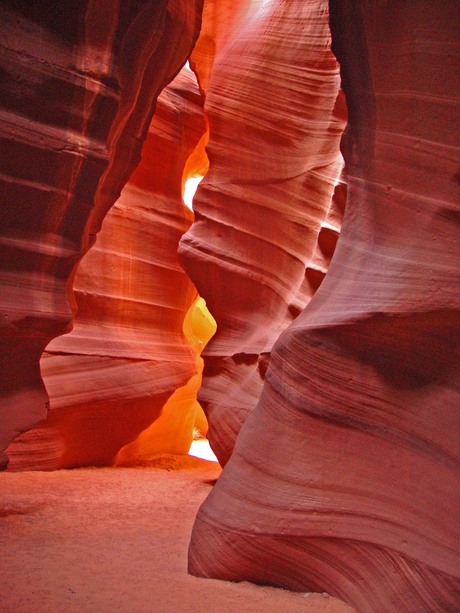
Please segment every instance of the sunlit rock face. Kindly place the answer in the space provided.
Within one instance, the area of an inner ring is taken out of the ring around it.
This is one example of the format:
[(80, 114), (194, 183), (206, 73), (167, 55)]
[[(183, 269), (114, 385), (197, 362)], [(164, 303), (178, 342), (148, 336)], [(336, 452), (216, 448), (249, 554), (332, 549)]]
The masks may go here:
[[(181, 241), (180, 254), (184, 266), (217, 321), (217, 332), (204, 353), (205, 369), (199, 399), (208, 417), (210, 443), (222, 465), (230, 458), (239, 429), (258, 401), (272, 346), (282, 330), (299, 314), (320, 282), (315, 276), (314, 256), (318, 253), (318, 238), (329, 215), (333, 192), (341, 170), (339, 143), (346, 115), (337, 62), (330, 48), (327, 3), (297, 1), (286, 3), (277, 0), (269, 3), (244, 3), (231, 14), (225, 2), (220, 13), (213, 3), (205, 4), (203, 30), (192, 58), (199, 80), (207, 86), (205, 110), (209, 125), (208, 155), (210, 167), (195, 196), (196, 221)], [(220, 23), (230, 23), (225, 32), (225, 44), (209, 43), (209, 32), (218, 31)], [(327, 257), (320, 264), (318, 274), (322, 278), (327, 267)], [(305, 270), (310, 267), (314, 280), (311, 284)]]
[[(69, 329), (74, 308), (71, 288), (76, 265), (93, 242), (104, 217), (138, 163), (142, 144), (150, 123), (157, 96), (183, 65), (198, 35), (201, 13), (200, 0), (88, 2), (67, 2), (51, 8), (48, 2), (1, 2), (0, 25), (2, 39), (0, 121), (2, 148), (0, 183), (2, 213), (0, 222), (1, 314), (0, 450), (19, 434), (45, 418), (48, 399), (40, 374), (39, 359), (49, 341)], [(78, 301), (83, 313), (80, 326), (71, 339), (56, 347), (54, 358), (48, 357), (44, 370), (48, 375), (51, 389), (56, 381), (56, 408), (68, 392), (73, 398), (63, 404), (89, 406), (98, 390), (105, 400), (124, 363), (146, 387), (146, 394), (165, 393), (166, 385), (148, 393), (150, 381), (172, 376), (150, 371), (144, 360), (152, 353), (138, 337), (137, 363), (131, 350), (125, 351), (108, 335), (93, 334), (89, 320), (94, 307), (101, 308), (102, 318), (125, 323), (121, 305), (112, 314), (93, 289), (99, 276), (114, 277), (106, 267), (105, 272), (81, 269)], [(130, 215), (122, 210), (137, 188), (126, 194), (116, 214), (127, 235), (113, 247), (119, 260), (124, 260), (132, 231)], [(95, 367), (95, 356), (103, 346), (107, 356), (118, 351), (119, 364), (105, 368), (101, 359)], [(145, 314), (142, 307), (143, 288), (129, 296), (137, 301), (137, 337)], [(189, 358), (172, 378), (185, 381), (192, 369), (193, 357)], [(105, 258), (103, 240), (93, 258), (99, 265)], [(183, 231), (185, 224), (171, 213), (177, 235)], [(62, 455), (61, 443), (51, 436), (56, 458)], [(78, 354), (71, 368), (61, 352)], [(131, 390), (128, 383), (126, 396), (136, 402), (140, 391)], [(83, 354), (78, 347), (80, 338), (89, 344)], [(136, 332), (127, 325), (127, 338), (132, 342)], [(108, 284), (116, 294), (118, 280), (111, 278)], [(184, 276), (178, 266), (170, 275)], [(142, 261), (135, 261), (136, 270), (142, 268)], [(99, 428), (90, 436), (98, 437)], [(180, 304), (180, 295), (173, 297)]]
[(328, 275), (308, 306), (274, 346), (260, 402), (243, 427), (228, 466), (199, 513), (192, 536), (189, 567), (194, 574), (228, 579), (266, 582), (298, 590), (325, 590), (355, 606), (360, 611), (385, 612), (456, 611), (459, 604), (459, 505), (458, 468), (459, 348), (458, 133), (454, 127), (458, 113), (459, 12), (455, 2), (419, 0), (405, 3), (330, 0), (333, 49), (339, 59), (350, 119), (342, 143), (348, 178), (347, 206), (341, 236)]
[[(202, 438), (206, 436), (207, 430), (207, 423), (201, 407), (197, 401), (197, 392), (201, 384), (203, 365), (203, 361), (200, 355), (202, 350), (216, 329), (215, 322), (206, 307), (205, 301), (201, 298), (197, 298), (189, 309), (184, 319), (183, 330), (186, 338), (194, 353), (196, 370), (184, 385), (175, 389), (161, 410), (161, 415), (150, 424), (137, 438), (120, 449), (116, 456), (114, 463), (119, 466), (135, 466), (150, 465), (160, 454), (188, 454), (193, 438)], [(174, 373), (174, 363), (169, 362), (168, 365)]]

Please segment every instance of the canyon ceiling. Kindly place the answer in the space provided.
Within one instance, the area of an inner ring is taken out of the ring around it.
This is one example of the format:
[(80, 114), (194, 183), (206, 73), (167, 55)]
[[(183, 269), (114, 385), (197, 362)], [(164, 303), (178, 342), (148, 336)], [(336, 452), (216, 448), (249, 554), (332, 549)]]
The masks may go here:
[[(459, 201), (460, 11), (456, 0), (77, 0), (1, 1), (0, 6), (0, 267), (0, 462), (6, 470), (50, 470), (89, 465), (143, 465), (160, 453), (187, 453), (196, 427), (207, 435), (224, 471), (197, 515), (189, 551), (189, 571), (200, 576), (267, 583), (295, 590), (327, 591), (363, 611), (456, 611), (460, 606), (459, 519), (460, 297)], [(181, 197), (188, 177), (202, 177), (191, 213)]]

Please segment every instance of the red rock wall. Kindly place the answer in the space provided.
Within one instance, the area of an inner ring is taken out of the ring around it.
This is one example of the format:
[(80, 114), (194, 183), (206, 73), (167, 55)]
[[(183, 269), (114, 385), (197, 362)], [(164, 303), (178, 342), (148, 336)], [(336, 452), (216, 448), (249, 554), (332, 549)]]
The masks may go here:
[(204, 0), (201, 29), (200, 34), (191, 56), (191, 65), (197, 74), (201, 87), (204, 92), (208, 91), (216, 59), (237, 34), (254, 16), (264, 4), (264, 0), (216, 0)]
[(342, 143), (348, 177), (348, 197), (343, 229), (330, 269), (315, 298), (275, 344), (260, 402), (243, 427), (230, 462), (199, 513), (190, 543), (190, 571), (195, 574), (226, 579), (265, 582), (297, 590), (329, 591), (362, 611), (392, 612), (455, 611), (460, 605), (459, 530), (459, 357), (458, 128), (459, 12), (455, 2), (356, 2), (330, 0), (333, 48), (340, 62), (350, 119)]
[[(202, 3), (185, 0), (134, 2), (71, 2), (54, 5), (43, 2), (3, 2), (0, 11), (0, 25), (2, 36), (0, 123), (2, 158), (0, 173), (2, 204), (0, 235), (1, 269), (1, 351), (0, 373), (1, 418), (0, 451), (19, 434), (45, 418), (47, 399), (39, 368), (39, 357), (50, 340), (68, 330), (72, 317), (71, 285), (77, 263), (93, 243), (104, 216), (118, 197), (121, 189), (139, 161), (141, 146), (146, 134), (158, 94), (177, 72), (189, 54), (199, 30)], [(87, 364), (76, 369), (85, 371)]]
[[(121, 447), (133, 440), (158, 417), (168, 397), (196, 373), (196, 356), (182, 333), (182, 324), (186, 313), (196, 297), (196, 291), (178, 263), (177, 246), (180, 238), (190, 225), (192, 215), (183, 204), (181, 193), (183, 168), (205, 130), (202, 101), (193, 72), (184, 69), (158, 98), (155, 114), (142, 150), (142, 160), (106, 217), (95, 244), (79, 265), (73, 284), (77, 310), (73, 331), (50, 342), (41, 361), (41, 369), (50, 400), (50, 411), (45, 424), (22, 435), (7, 449), (11, 468), (54, 468), (82, 465), (109, 465)], [(172, 412), (175, 422), (162, 429), (166, 444), (156, 450), (187, 453), (192, 439), (194, 391), (186, 400), (181, 411)]]
[[(322, 225), (328, 216), (332, 195), (341, 165), (338, 149), (345, 116), (343, 97), (339, 91), (339, 67), (330, 49), (327, 6), (313, 2), (284, 2), (274, 1), (256, 11), (244, 4), (246, 19), (243, 24), (233, 13), (233, 22), (239, 26), (226, 34), (226, 43), (217, 48), (210, 81), (206, 74), (208, 63), (201, 57), (193, 56), (200, 81), (208, 83), (205, 107), (210, 133), (207, 151), (211, 166), (195, 197), (196, 222), (181, 241), (180, 254), (185, 268), (217, 321), (217, 332), (204, 352), (205, 368), (199, 399), (208, 417), (210, 443), (222, 465), (228, 460), (241, 425), (258, 401), (270, 351), (280, 333), (302, 309), (314, 291), (305, 279), (305, 271), (312, 263)], [(205, 9), (205, 26), (197, 47), (201, 51), (203, 37), (213, 29), (206, 21)], [(222, 16), (212, 13), (218, 30)]]

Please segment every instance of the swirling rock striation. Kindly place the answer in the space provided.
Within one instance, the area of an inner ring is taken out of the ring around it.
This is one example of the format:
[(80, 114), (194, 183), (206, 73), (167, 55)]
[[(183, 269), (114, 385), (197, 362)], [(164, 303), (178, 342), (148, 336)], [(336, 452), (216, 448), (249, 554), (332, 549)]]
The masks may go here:
[[(47, 469), (88, 464), (110, 464), (121, 447), (133, 440), (159, 416), (168, 397), (196, 374), (196, 357), (182, 331), (183, 320), (197, 293), (177, 260), (177, 246), (180, 238), (190, 225), (192, 215), (182, 203), (181, 191), (183, 167), (206, 129), (200, 95), (193, 72), (184, 68), (158, 98), (155, 114), (142, 150), (142, 160), (106, 217), (94, 246), (81, 262), (74, 280), (74, 294), (78, 309), (71, 332), (50, 342), (41, 361), (42, 374), (50, 397), (50, 412), (44, 425), (21, 436), (8, 450), (11, 459), (10, 468), (39, 467)], [(193, 405), (198, 381), (184, 397), (179, 411), (172, 409), (169, 421), (158, 431), (157, 451), (186, 453), (191, 443), (195, 409)], [(51, 453), (46, 457), (46, 445)]]
[(459, 12), (455, 2), (418, 0), (408, 3), (330, 1), (333, 49), (339, 59), (350, 119), (342, 142), (348, 180), (347, 206), (342, 231), (329, 272), (309, 305), (279, 339), (273, 350), (260, 402), (242, 428), (234, 452), (215, 488), (200, 510), (192, 534), (189, 563), (191, 572), (203, 576), (270, 583), (297, 590), (326, 590), (364, 612), (457, 611), (460, 604), (459, 531), (459, 364), (460, 297), (458, 225), (458, 131), (454, 128), (458, 110)]
[[(39, 368), (39, 357), (51, 339), (69, 330), (72, 314), (71, 284), (77, 263), (92, 244), (104, 217), (139, 161), (141, 146), (147, 132), (157, 96), (183, 65), (198, 34), (202, 7), (200, 1), (181, 0), (136, 2), (89, 1), (60, 4), (52, 8), (48, 2), (3, 2), (0, 8), (2, 92), (0, 102), (0, 135), (2, 147), (1, 181), (2, 215), (0, 232), (1, 286), (1, 418), (0, 451), (19, 434), (45, 418), (47, 399)], [(8, 460), (2, 450), (2, 465)]]
[[(217, 321), (217, 332), (204, 352), (205, 368), (199, 399), (209, 419), (209, 442), (222, 465), (231, 454), (238, 431), (259, 398), (270, 351), (277, 337), (299, 312), (311, 296), (303, 288), (306, 269), (313, 260), (321, 228), (327, 217), (335, 184), (340, 172), (339, 140), (344, 126), (345, 110), (339, 87), (339, 68), (331, 49), (326, 4), (300, 1), (286, 3), (276, 0), (252, 12), (246, 7), (248, 18), (239, 28), (227, 33), (226, 42), (216, 54), (210, 80), (206, 76), (207, 65), (202, 56), (194, 57), (199, 80), (209, 83), (206, 96), (205, 110), (210, 130), (207, 151), (210, 167), (196, 194), (194, 202), (195, 222), (181, 241), (180, 254), (184, 266)], [(205, 20), (204, 33), (211, 29)]]

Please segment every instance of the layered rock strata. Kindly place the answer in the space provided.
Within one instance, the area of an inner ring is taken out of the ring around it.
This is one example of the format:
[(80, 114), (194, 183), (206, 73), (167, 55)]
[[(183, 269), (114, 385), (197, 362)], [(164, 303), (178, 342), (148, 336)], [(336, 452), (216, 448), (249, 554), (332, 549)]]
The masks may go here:
[[(50, 411), (45, 424), (21, 436), (7, 451), (11, 459), (10, 468), (39, 467), (47, 469), (88, 464), (105, 465), (112, 463), (117, 453), (157, 419), (169, 397), (179, 388), (187, 387), (172, 399), (150, 438), (150, 451), (188, 453), (197, 409), (194, 404), (200, 378), (196, 371), (196, 355), (182, 332), (183, 319), (196, 297), (196, 290), (186, 276), (177, 259), (177, 243), (191, 223), (192, 215), (183, 204), (181, 196), (183, 168), (206, 130), (200, 94), (193, 73), (185, 68), (158, 98), (155, 114), (142, 150), (142, 160), (106, 217), (95, 244), (80, 264), (73, 284), (77, 310), (73, 331), (50, 342), (41, 361), (43, 378), (50, 397)], [(122, 453), (122, 464), (141, 462), (140, 449)]]
[[(46, 2), (3, 2), (0, 8), (2, 97), (0, 103), (0, 128), (2, 144), (1, 190), (2, 212), (0, 235), (1, 283), (1, 419), (0, 450), (18, 435), (46, 417), (48, 399), (40, 373), (39, 358), (51, 339), (69, 330), (74, 308), (71, 286), (77, 263), (93, 243), (105, 215), (118, 197), (123, 186), (139, 161), (141, 146), (147, 132), (157, 96), (183, 65), (198, 35), (202, 7), (200, 1), (181, 0), (136, 2), (95, 2), (89, 1), (51, 6)], [(83, 403), (104, 376), (102, 370), (95, 373), (81, 397)], [(91, 367), (92, 358), (87, 358), (76, 369), (81, 372)], [(139, 378), (151, 379), (151, 373), (143, 372)], [(2, 452), (2, 465), (7, 462)]]
[[(305, 273), (317, 250), (319, 234), (328, 214), (335, 185), (341, 169), (339, 142), (345, 119), (345, 104), (339, 89), (339, 67), (330, 47), (327, 7), (324, 3), (298, 1), (287, 3), (276, 0), (251, 11), (245, 3), (246, 20), (243, 24), (233, 15), (239, 27), (227, 33), (226, 41), (214, 58), (210, 81), (207, 75), (209, 64), (200, 54), (191, 56), (200, 81), (208, 84), (205, 107), (210, 130), (207, 148), (210, 167), (195, 196), (194, 206), (196, 221), (181, 241), (180, 254), (184, 266), (217, 321), (217, 332), (204, 353), (205, 367), (199, 398), (208, 418), (210, 444), (222, 465), (230, 458), (239, 429), (259, 398), (271, 348), (280, 333), (304, 307), (314, 290), (306, 291)], [(197, 47), (202, 52), (202, 39), (211, 28), (206, 22), (207, 13), (205, 8), (205, 26)]]
[[(330, 1), (333, 49), (338, 58), (350, 117), (342, 142), (348, 178), (347, 205), (342, 233), (328, 274), (309, 305), (281, 337), (274, 347), (260, 402), (241, 430), (234, 452), (221, 478), (198, 513), (190, 548), (190, 571), (201, 576), (269, 583), (297, 590), (329, 591), (364, 612), (457, 611), (460, 602), (459, 533), (459, 364), (460, 297), (458, 226), (458, 131), (454, 128), (458, 112), (459, 14), (455, 2), (419, 0), (405, 3)], [(325, 10), (326, 2), (312, 3)]]

